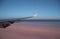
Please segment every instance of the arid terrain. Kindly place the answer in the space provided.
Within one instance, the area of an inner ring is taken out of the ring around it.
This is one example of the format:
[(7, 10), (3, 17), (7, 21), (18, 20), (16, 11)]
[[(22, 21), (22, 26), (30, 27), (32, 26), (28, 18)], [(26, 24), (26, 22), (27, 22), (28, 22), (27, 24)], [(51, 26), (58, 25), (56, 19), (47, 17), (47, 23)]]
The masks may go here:
[[(15, 24), (11, 24), (9, 27), (5, 28), (0, 28), (0, 39), (60, 39), (60, 29), (56, 29), (50, 28), (52, 29), (48, 28), (38, 27), (34, 26), (36, 27), (32, 26), (34, 27), (27, 27), (32, 25), (26, 24), (28, 25), (22, 24), (21, 25), (18, 23), (13, 23)], [(25, 28), (25, 26), (26, 26), (26, 27)]]

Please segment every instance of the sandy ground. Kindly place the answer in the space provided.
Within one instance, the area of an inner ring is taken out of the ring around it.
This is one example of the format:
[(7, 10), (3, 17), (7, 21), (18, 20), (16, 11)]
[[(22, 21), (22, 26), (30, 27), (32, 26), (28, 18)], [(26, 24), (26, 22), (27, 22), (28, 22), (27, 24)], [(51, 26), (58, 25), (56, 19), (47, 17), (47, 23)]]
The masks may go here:
[(8, 27), (4, 29), (5, 28), (0, 28), (0, 39), (60, 39), (60, 29), (52, 29), (48, 28), (48, 29), (40, 27), (23, 27), (26, 26), (32, 26), (28, 24), (29, 25), (20, 25), (16, 23), (15, 23), (13, 24)]

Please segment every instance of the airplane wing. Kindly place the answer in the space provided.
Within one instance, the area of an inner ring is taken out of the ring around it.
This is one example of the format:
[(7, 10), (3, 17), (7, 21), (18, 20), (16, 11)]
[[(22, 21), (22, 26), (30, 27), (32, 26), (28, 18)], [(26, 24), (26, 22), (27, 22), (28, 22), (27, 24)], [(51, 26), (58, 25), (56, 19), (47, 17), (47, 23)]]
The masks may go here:
[(30, 18), (32, 17), (23, 17), (25, 18), (21, 18), (9, 19), (1, 19), (0, 22), (0, 28), (5, 28), (9, 26), (11, 25), (9, 24), (14, 24), (12, 23), (20, 21), (24, 19)]

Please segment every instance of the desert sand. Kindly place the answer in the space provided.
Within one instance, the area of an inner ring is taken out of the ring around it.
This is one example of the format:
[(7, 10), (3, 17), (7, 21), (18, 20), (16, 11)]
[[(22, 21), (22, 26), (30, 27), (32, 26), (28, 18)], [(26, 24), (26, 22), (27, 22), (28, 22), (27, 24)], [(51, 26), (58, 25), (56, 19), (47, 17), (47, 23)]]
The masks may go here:
[[(22, 24), (24, 25), (20, 25), (19, 23), (13, 23), (15, 24), (11, 24), (9, 27), (5, 28), (0, 28), (0, 39), (60, 39), (60, 29), (47, 28), (39, 27), (34, 26), (36, 27), (27, 27), (32, 25), (27, 24), (27, 25)], [(25, 28), (25, 26), (26, 26), (26, 27)]]

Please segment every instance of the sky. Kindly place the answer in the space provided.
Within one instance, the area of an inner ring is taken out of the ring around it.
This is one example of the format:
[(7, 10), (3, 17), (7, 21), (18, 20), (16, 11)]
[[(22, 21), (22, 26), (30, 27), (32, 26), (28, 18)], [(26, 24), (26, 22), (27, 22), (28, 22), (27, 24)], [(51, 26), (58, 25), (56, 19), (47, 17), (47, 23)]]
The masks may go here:
[(41, 19), (60, 19), (60, 2), (59, 4), (60, 1), (58, 0), (1, 0), (0, 3), (0, 19), (14, 18), (19, 18), (32, 16), (33, 14), (38, 13), (38, 17)]

